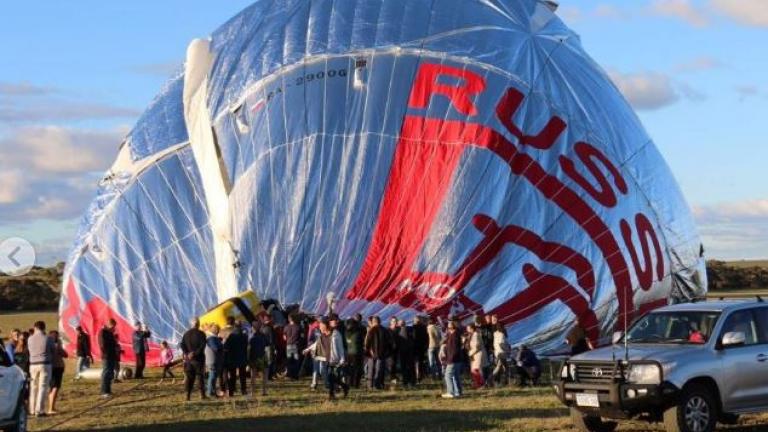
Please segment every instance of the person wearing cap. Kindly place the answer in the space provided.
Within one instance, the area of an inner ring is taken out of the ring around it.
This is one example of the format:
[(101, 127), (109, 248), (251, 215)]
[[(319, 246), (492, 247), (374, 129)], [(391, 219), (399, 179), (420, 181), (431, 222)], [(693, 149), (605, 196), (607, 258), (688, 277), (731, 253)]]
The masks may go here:
[(76, 357), (77, 355), (74, 380), (80, 380), (82, 371), (88, 368), (93, 362), (93, 358), (91, 352), (91, 346), (90, 337), (81, 326), (77, 326), (76, 330), (77, 334), (76, 347)]
[(132, 345), (135, 355), (135, 372), (134, 379), (145, 379), (143, 374), (146, 364), (146, 354), (148, 350), (148, 340), (151, 336), (151, 334), (147, 327), (143, 325), (138, 320), (135, 324), (135, 329), (132, 336)]

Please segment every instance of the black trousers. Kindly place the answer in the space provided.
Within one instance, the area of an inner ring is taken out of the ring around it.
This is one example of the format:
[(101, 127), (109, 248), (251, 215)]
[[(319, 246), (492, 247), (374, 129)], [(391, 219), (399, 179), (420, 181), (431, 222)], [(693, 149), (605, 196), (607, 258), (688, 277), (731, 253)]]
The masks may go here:
[(238, 378), (239, 378), (241, 393), (242, 395), (246, 395), (246, 386), (247, 382), (246, 371), (246, 366), (244, 365), (242, 366), (229, 366), (226, 368), (227, 372), (227, 387), (229, 396), (234, 396), (236, 385)]
[(116, 367), (116, 361), (113, 359), (103, 359), (102, 362), (101, 390), (101, 394), (111, 394), (111, 385), (114, 378), (114, 371)]
[(172, 369), (172, 366), (170, 364), (163, 366), (163, 370), (162, 377), (163, 379), (169, 377), (175, 379), (175, 377), (171, 369)]
[(135, 372), (134, 379), (140, 379), (145, 378), (143, 374), (146, 364), (146, 353), (136, 353)]
[(199, 383), (200, 393), (202, 398), (206, 398), (205, 389), (205, 373), (204, 362), (192, 361), (187, 361), (184, 366), (185, 376), (185, 386), (187, 398), (189, 401), (193, 390), (196, 379)]

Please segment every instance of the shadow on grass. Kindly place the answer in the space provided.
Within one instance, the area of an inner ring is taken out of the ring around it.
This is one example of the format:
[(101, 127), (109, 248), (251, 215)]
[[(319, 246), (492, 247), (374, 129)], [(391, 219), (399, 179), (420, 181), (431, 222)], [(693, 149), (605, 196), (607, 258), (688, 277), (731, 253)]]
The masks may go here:
[(532, 408), (525, 409), (487, 410), (476, 412), (440, 410), (419, 410), (398, 412), (332, 413), (334, 412), (278, 416), (250, 417), (204, 420), (182, 421), (166, 424), (124, 426), (114, 428), (96, 429), (101, 431), (154, 432), (159, 430), (171, 432), (248, 432), (252, 431), (267, 432), (283, 432), (287, 430), (321, 431), (338, 430), (362, 430), (366, 432), (419, 431), (441, 432), (456, 431), (486, 431), (500, 428), (500, 423), (515, 418), (551, 418), (566, 415), (565, 410)]

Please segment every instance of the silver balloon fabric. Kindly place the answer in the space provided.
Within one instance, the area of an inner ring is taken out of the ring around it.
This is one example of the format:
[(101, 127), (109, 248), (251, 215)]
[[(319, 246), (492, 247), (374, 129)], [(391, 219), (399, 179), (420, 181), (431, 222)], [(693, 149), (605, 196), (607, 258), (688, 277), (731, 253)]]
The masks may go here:
[(649, 309), (702, 295), (706, 290), (703, 250), (688, 207), (666, 163), (627, 102), (553, 10), (550, 2), (531, 0), (261, 0), (252, 5), (189, 50), (185, 72), (171, 81), (129, 134), (86, 215), (66, 266), (60, 325), (70, 337), (78, 324), (95, 334), (106, 319), (114, 317), (127, 329), (121, 341), (128, 344), (131, 324), (139, 320), (152, 327), (154, 340), (178, 341), (189, 319), (237, 292), (252, 289), (262, 298), (297, 305), (311, 313), (325, 313), (330, 297), (341, 316), (356, 314), (405, 317), (428, 315), (468, 320), (479, 313), (496, 315), (514, 344), (526, 342), (543, 353), (557, 349), (572, 326), (581, 325), (594, 342)]

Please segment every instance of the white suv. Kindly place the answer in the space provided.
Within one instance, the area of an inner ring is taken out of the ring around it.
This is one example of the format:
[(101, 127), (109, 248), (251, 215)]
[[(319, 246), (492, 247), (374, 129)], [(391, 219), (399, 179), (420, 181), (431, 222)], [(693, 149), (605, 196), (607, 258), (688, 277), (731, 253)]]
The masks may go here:
[(26, 432), (28, 419), (26, 406), (27, 380), (25, 375), (21, 368), (11, 364), (4, 351), (0, 355), (0, 429), (7, 432)]

